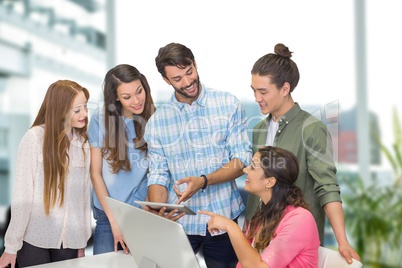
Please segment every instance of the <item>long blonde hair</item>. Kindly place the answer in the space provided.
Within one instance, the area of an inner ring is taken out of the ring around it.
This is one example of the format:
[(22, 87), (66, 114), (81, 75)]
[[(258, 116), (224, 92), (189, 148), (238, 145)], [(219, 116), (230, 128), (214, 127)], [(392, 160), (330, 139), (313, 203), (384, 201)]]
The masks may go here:
[[(89, 99), (89, 94), (88, 90), (77, 83), (69, 80), (59, 80), (50, 85), (35, 120), (31, 127), (44, 125), (43, 159), (44, 177), (44, 196), (43, 194), (44, 206), (46, 215), (49, 215), (50, 208), (54, 207), (59, 199), (59, 206), (62, 206), (64, 202), (65, 179), (68, 172), (69, 160), (68, 150), (71, 142), (67, 136), (67, 131), (66, 127), (70, 122), (65, 121), (70, 119), (67, 116), (71, 109), (74, 101), (79, 92), (83, 92), (87, 100)], [(82, 149), (84, 153), (84, 145), (87, 140), (87, 128), (88, 118), (86, 118), (86, 127), (74, 129), (83, 138)]]

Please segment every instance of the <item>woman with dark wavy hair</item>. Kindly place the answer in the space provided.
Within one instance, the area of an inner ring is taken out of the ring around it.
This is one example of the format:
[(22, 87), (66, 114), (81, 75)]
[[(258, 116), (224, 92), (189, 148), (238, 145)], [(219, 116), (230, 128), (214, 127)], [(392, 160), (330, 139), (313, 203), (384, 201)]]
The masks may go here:
[(148, 171), (147, 144), (143, 138), (144, 131), (146, 123), (155, 110), (147, 78), (133, 66), (126, 64), (120, 64), (109, 70), (105, 76), (103, 88), (104, 98), (104, 104), (91, 118), (89, 126), (89, 140), (91, 147), (91, 178), (94, 190), (93, 195), (93, 211), (96, 222), (93, 253), (98, 254), (122, 249), (128, 254), (128, 249), (121, 233), (106, 202), (105, 196), (109, 196), (113, 198), (132, 205), (136, 205), (135, 200), (145, 201), (147, 194), (147, 175)]
[(15, 267), (17, 259), (19, 267), (24, 267), (65, 260), (84, 256), (84, 250), (91, 235), (90, 180), (89, 176), (90, 154), (87, 139), (87, 132), (88, 114), (87, 103), (89, 96), (88, 90), (75, 82), (68, 80), (59, 80), (50, 85), (37, 115), (31, 127), (22, 138), (18, 148), (13, 196), (11, 207), (11, 219), (5, 237), (5, 250), (0, 259), (0, 267)]
[(260, 199), (259, 207), (251, 220), (245, 237), (239, 226), (234, 222), (222, 216), (205, 211), (198, 212), (212, 217), (208, 222), (208, 229), (211, 234), (227, 231), (239, 261), (237, 268), (246, 267), (251, 267), (255, 268), (264, 267), (318, 267), (318, 249), (320, 244), (317, 226), (300, 189), (294, 184), (299, 172), (299, 164), (294, 154), (278, 147), (265, 146), (260, 148), (254, 156), (250, 166), (244, 169), (244, 173), (247, 175), (244, 189), (248, 192), (257, 195)]

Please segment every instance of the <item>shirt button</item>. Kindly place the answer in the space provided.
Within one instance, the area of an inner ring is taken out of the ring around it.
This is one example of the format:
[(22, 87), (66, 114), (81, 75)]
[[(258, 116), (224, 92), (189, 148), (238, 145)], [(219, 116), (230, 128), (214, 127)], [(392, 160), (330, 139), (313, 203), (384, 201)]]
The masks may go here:
[(290, 122), (287, 121), (284, 123), (288, 124)]
[(278, 130), (278, 133), (281, 133), (281, 130)]

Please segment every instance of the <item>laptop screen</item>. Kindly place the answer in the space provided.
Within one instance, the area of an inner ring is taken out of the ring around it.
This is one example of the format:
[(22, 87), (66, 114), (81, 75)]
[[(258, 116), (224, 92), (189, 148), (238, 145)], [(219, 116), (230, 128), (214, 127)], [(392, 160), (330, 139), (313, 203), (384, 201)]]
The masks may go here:
[(158, 268), (196, 268), (200, 266), (191, 246), (183, 227), (178, 223), (164, 218), (112, 198), (106, 197), (107, 202), (123, 235), (133, 257), (139, 268), (157, 267)]

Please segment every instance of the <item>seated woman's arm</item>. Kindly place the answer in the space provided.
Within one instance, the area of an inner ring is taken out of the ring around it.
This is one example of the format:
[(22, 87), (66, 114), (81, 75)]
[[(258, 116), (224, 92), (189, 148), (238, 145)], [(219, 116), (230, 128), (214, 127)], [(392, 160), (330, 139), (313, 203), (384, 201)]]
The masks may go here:
[(208, 229), (211, 234), (217, 233), (221, 230), (227, 232), (242, 268), (247, 268), (251, 267), (259, 268), (276, 267), (274, 268), (286, 267), (293, 262), (298, 267), (316, 267), (318, 262), (318, 248), (320, 244), (317, 227), (314, 218), (310, 212), (302, 208), (298, 208), (286, 213), (276, 229), (275, 234), (268, 247), (263, 250), (261, 254), (255, 249), (251, 245), (244, 235), (237, 223), (225, 217), (206, 211), (198, 211), (198, 213), (210, 216), (211, 218), (208, 222)]
[(221, 230), (227, 232), (239, 261), (243, 268), (270, 268), (266, 263), (262, 261), (259, 253), (253, 248), (249, 242), (245, 237), (242, 231), (236, 222), (223, 216), (207, 211), (198, 211), (198, 213), (207, 215), (212, 218), (208, 221), (208, 229), (211, 234), (217, 233)]

